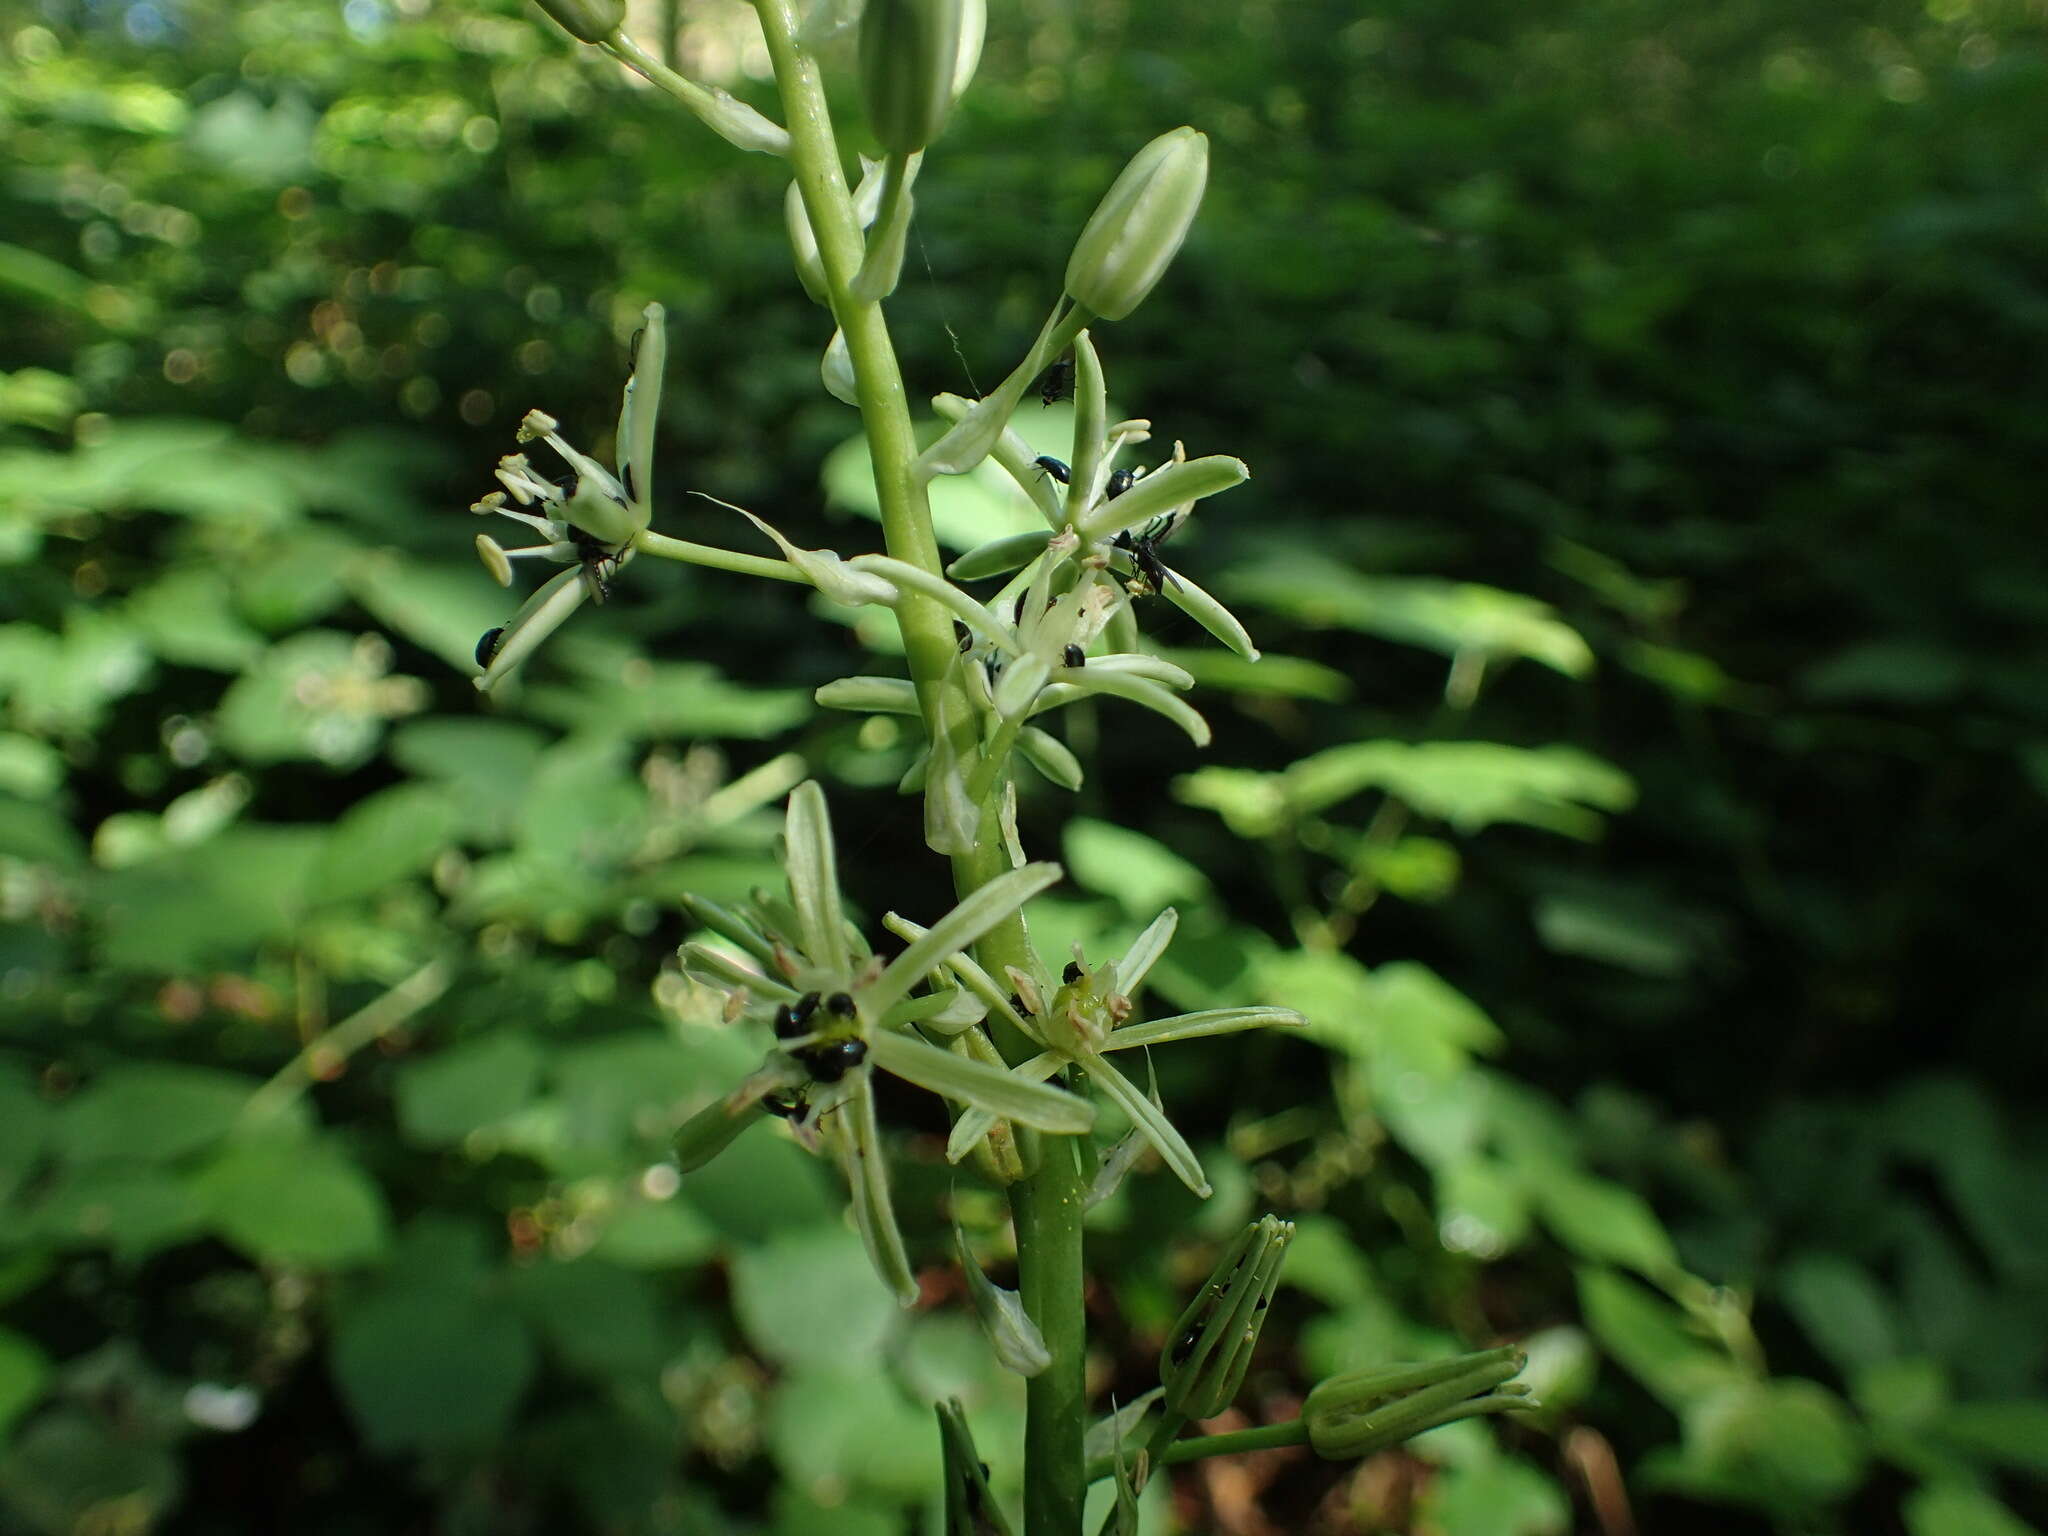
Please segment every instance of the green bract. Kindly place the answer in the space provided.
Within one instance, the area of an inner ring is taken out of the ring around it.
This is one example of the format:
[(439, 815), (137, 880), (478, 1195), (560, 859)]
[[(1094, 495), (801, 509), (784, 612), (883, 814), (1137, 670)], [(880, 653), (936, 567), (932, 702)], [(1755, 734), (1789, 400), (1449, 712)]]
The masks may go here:
[(1072, 250), (1065, 277), (1065, 290), (1080, 306), (1109, 321), (1124, 318), (1143, 301), (1176, 255), (1200, 204), (1207, 180), (1208, 148), (1207, 137), (1190, 127), (1177, 128), (1151, 141), (1130, 161), (1098, 205)]

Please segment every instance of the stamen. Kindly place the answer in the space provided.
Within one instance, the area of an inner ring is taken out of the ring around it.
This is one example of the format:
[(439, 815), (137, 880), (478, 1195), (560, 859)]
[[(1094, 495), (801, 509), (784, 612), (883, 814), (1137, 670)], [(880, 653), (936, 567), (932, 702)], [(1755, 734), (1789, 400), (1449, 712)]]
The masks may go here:
[(526, 413), (518, 430), (517, 439), (523, 443), (539, 438), (547, 438), (557, 431), (560, 422), (536, 408)]

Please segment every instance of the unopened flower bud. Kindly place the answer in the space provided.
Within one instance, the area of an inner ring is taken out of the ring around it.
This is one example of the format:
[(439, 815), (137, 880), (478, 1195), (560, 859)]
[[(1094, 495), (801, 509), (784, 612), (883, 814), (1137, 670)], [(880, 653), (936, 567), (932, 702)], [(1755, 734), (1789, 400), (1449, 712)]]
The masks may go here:
[(1526, 1363), (1526, 1354), (1512, 1346), (1420, 1364), (1397, 1364), (1344, 1373), (1320, 1383), (1307, 1397), (1303, 1413), (1312, 1447), (1325, 1459), (1351, 1459), (1366, 1456), (1449, 1422), (1486, 1413), (1537, 1406), (1520, 1385), (1508, 1382)]
[(1181, 246), (1204, 193), (1208, 164), (1207, 137), (1190, 127), (1180, 127), (1153, 140), (1134, 156), (1098, 205), (1074, 247), (1066, 272), (1065, 291), (1079, 304), (1105, 320), (1118, 320), (1129, 314), (1151, 291)]
[(1201, 1292), (1178, 1320), (1161, 1355), (1160, 1368), (1167, 1409), (1186, 1418), (1206, 1419), (1222, 1412), (1234, 1399), (1246, 1374), (1295, 1227), (1270, 1215), (1247, 1227), (1231, 1244)]
[(616, 33), (624, 21), (626, 8), (624, 0), (536, 0), (542, 10), (579, 41), (594, 44), (599, 43)]
[(861, 31), (860, 66), (862, 85), (870, 126), (881, 145), (892, 153), (908, 155), (926, 147), (937, 137), (964, 81), (963, 73), (971, 75), (974, 59), (966, 56), (964, 45), (971, 40), (977, 57), (982, 26), (969, 24), (967, 14), (975, 0), (868, 0)]

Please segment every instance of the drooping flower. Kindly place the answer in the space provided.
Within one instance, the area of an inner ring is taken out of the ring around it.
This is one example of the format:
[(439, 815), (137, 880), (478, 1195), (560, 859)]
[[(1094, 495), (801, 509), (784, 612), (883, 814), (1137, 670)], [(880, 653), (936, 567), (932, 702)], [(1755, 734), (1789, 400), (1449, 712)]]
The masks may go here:
[[(1292, 1009), (1258, 1006), (1205, 1010), (1137, 1023), (1130, 1022), (1143, 981), (1177, 930), (1178, 914), (1169, 907), (1138, 936), (1120, 960), (1089, 969), (1078, 952), (1057, 979), (1010, 969), (1008, 988), (1001, 986), (968, 955), (955, 955), (944, 964), (989, 1010), (1044, 1049), (1011, 1070), (1020, 1079), (1040, 1083), (1074, 1068), (1124, 1112), (1136, 1130), (1194, 1193), (1205, 1198), (1211, 1191), (1196, 1155), (1156, 1102), (1107, 1059), (1109, 1053), (1259, 1028), (1302, 1026), (1307, 1020)], [(947, 1149), (948, 1161), (959, 1161), (994, 1129), (1000, 1116), (977, 1105), (957, 1119)], [(885, 920), (898, 933), (914, 939), (922, 931), (898, 918)]]
[(528, 411), (519, 430), (519, 442), (544, 441), (568, 465), (569, 473), (553, 481), (538, 473), (524, 453), (503, 457), (494, 473), (503, 487), (472, 504), (473, 513), (502, 515), (535, 531), (543, 542), (508, 550), (486, 534), (476, 537), (479, 557), (500, 585), (511, 585), (513, 560), (536, 558), (577, 567), (546, 582), (503, 628), (489, 632), (477, 645), (478, 690), (488, 691), (509, 675), (586, 599), (604, 601), (612, 576), (635, 556), (635, 540), (649, 525), (652, 504), (654, 436), (666, 350), (664, 308), (650, 302), (634, 344), (634, 365), (624, 389), (616, 438), (617, 473), (565, 441), (555, 418), (539, 410)]
[(676, 1141), (686, 1172), (709, 1160), (751, 1122), (757, 1106), (790, 1121), (801, 1141), (832, 1150), (847, 1174), (858, 1224), (881, 1278), (908, 1304), (917, 1292), (892, 1212), (887, 1169), (875, 1121), (872, 1071), (878, 1067), (918, 1087), (1015, 1123), (1058, 1134), (1080, 1134), (1093, 1124), (1093, 1106), (1052, 1086), (1012, 1074), (959, 1041), (986, 1015), (980, 1000), (956, 984), (933, 988), (932, 974), (1062, 876), (1055, 863), (1024, 864), (976, 889), (885, 964), (843, 915), (829, 814), (819, 785), (809, 780), (790, 795), (784, 850), (787, 896), (757, 893), (744, 912), (692, 897), (687, 910), (731, 948), (693, 940), (681, 955), (690, 975), (727, 991), (729, 1017), (768, 1020), (774, 1040), (761, 1069), (685, 1124)]

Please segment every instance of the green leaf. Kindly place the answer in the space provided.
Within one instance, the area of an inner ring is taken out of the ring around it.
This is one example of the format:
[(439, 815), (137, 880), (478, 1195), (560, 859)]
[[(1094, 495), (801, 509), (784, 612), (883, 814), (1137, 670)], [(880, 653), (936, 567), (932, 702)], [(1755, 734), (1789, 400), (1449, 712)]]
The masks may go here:
[(923, 1499), (938, 1483), (941, 1473), (940, 1449), (927, 1412), (911, 1404), (883, 1372), (819, 1360), (800, 1363), (782, 1383), (769, 1409), (768, 1441), (777, 1463), (791, 1483), (819, 1500), (836, 1499), (848, 1486), (905, 1500)]
[(133, 1523), (112, 1528), (149, 1531), (177, 1502), (181, 1481), (179, 1462), (167, 1448), (76, 1407), (65, 1407), (33, 1416), (8, 1446), (0, 1466), (0, 1488), (4, 1488), (7, 1509), (26, 1529), (50, 1536), (108, 1529), (110, 1518)]
[(1568, 676), (1581, 677), (1593, 670), (1593, 653), (1576, 631), (1556, 618), (1553, 608), (1532, 598), (1481, 585), (1424, 578), (1363, 575), (1334, 560), (1312, 558), (1304, 554), (1272, 558), (1234, 570), (1227, 584), (1228, 592), (1314, 626), (1343, 627), (1452, 656), (1470, 652), (1488, 658), (1530, 658)]
[(41, 1238), (59, 1248), (105, 1248), (130, 1263), (201, 1232), (205, 1227), (210, 1209), (189, 1178), (156, 1168), (97, 1162), (65, 1173), (47, 1187), (31, 1213), (31, 1221)]
[(541, 1049), (527, 1036), (507, 1030), (429, 1057), (411, 1059), (401, 1068), (396, 1085), (398, 1122), (406, 1138), (428, 1146), (455, 1144), (474, 1131), (506, 1118), (528, 1104), (537, 1089), (544, 1060)]
[(1571, 1503), (1555, 1481), (1522, 1461), (1499, 1455), (1446, 1466), (1430, 1483), (1417, 1512), (1437, 1529), (1463, 1536), (1558, 1536), (1571, 1528)]
[(310, 895), (316, 903), (341, 903), (372, 895), (389, 885), (424, 871), (452, 841), (459, 816), (452, 795), (439, 785), (400, 784), (358, 802), (333, 826), (310, 882)]
[(2019, 1471), (2048, 1477), (2048, 1399), (2023, 1399), (2007, 1401), (1959, 1403), (1944, 1410), (1927, 1427), (1926, 1432), (1934, 1439), (1977, 1458)]
[(859, 1238), (847, 1230), (830, 1227), (785, 1233), (737, 1256), (732, 1265), (733, 1306), (742, 1330), (757, 1353), (782, 1365), (872, 1371), (896, 1324), (898, 1309), (888, 1290), (877, 1279)]
[(502, 1302), (446, 1283), (383, 1286), (345, 1311), (336, 1327), (330, 1359), (341, 1395), (371, 1446), (382, 1451), (488, 1448), (502, 1437), (535, 1367), (535, 1346), (519, 1320)]
[(1098, 820), (1078, 816), (1066, 825), (1061, 843), (1066, 867), (1078, 884), (1116, 899), (1129, 916), (1148, 918), (1165, 906), (1200, 904), (1211, 897), (1208, 878), (1192, 863), (1149, 836)]
[(618, 1378), (655, 1379), (663, 1365), (660, 1320), (651, 1283), (639, 1275), (594, 1258), (565, 1263), (545, 1261), (511, 1271), (508, 1293), (534, 1329), (565, 1364), (601, 1383)]
[(1292, 764), (1282, 775), (1284, 795), (1298, 816), (1326, 810), (1374, 788), (1468, 835), (1500, 823), (1519, 823), (1584, 839), (1596, 835), (1601, 825), (1600, 813), (1624, 811), (1635, 803), (1635, 786), (1625, 772), (1572, 747), (1523, 748), (1488, 742), (1404, 742), (1379, 740), (1334, 747)]
[(1903, 1509), (1908, 1536), (2040, 1536), (2035, 1527), (2017, 1517), (1995, 1497), (1970, 1483), (1940, 1482), (1919, 1487), (1907, 1496)]
[(234, 1244), (260, 1260), (335, 1268), (365, 1262), (384, 1250), (389, 1222), (381, 1193), (362, 1171), (331, 1147), (288, 1137), (263, 1136), (234, 1141), (195, 1179), (195, 1189), (210, 1211), (212, 1228)]
[(39, 1163), (52, 1135), (57, 1114), (27, 1082), (20, 1080), (9, 1071), (0, 1071), (0, 1202), (5, 1202), (23, 1185)]
[(704, 1216), (679, 1199), (630, 1199), (613, 1210), (605, 1219), (591, 1254), (627, 1269), (663, 1271), (699, 1264), (712, 1255), (718, 1245), (717, 1236)]
[(1531, 1192), (1546, 1224), (1561, 1243), (1582, 1258), (1605, 1260), (1654, 1276), (1676, 1270), (1677, 1260), (1668, 1234), (1646, 1201), (1623, 1186), (1602, 1179), (1552, 1170), (1532, 1181)]
[(275, 644), (232, 684), (220, 704), (218, 722), (221, 744), (246, 762), (259, 765), (309, 759), (339, 770), (354, 769), (371, 756), (382, 736), (388, 716), (403, 712), (401, 699), (384, 674), (387, 649), (375, 649), (334, 631), (307, 629)]
[(1477, 1157), (1455, 1161), (1438, 1175), (1436, 1190), (1438, 1238), (1448, 1250), (1486, 1259), (1495, 1258), (1520, 1246), (1530, 1227), (1530, 1197), (1523, 1180), (1501, 1165)]
[(1791, 1260), (1781, 1271), (1777, 1290), (1810, 1339), (1845, 1376), (1900, 1355), (1899, 1329), (1886, 1294), (1864, 1268), (1834, 1253), (1811, 1253)]
[(32, 1342), (12, 1332), (0, 1328), (0, 1444), (4, 1441), (14, 1422), (38, 1399), (50, 1374), (48, 1359)]
[(1578, 1286), (1585, 1322), (1604, 1348), (1666, 1405), (1676, 1410), (1708, 1394), (1748, 1384), (1745, 1374), (1732, 1360), (1702, 1342), (1688, 1327), (1684, 1315), (1674, 1306), (1612, 1271), (1588, 1267), (1578, 1270)]
[(58, 1123), (58, 1144), (63, 1155), (74, 1162), (113, 1159), (170, 1162), (218, 1141), (232, 1128), (258, 1085), (255, 1080), (211, 1069), (164, 1063), (121, 1064), (107, 1069), (63, 1106)]
[(1684, 1451), (1673, 1472), (1680, 1483), (1720, 1497), (1787, 1513), (1820, 1507), (1853, 1491), (1863, 1477), (1869, 1454), (1860, 1427), (1838, 1398), (1817, 1383), (1794, 1378), (1775, 1378), (1766, 1382), (1744, 1382), (1709, 1392), (1683, 1409)]

